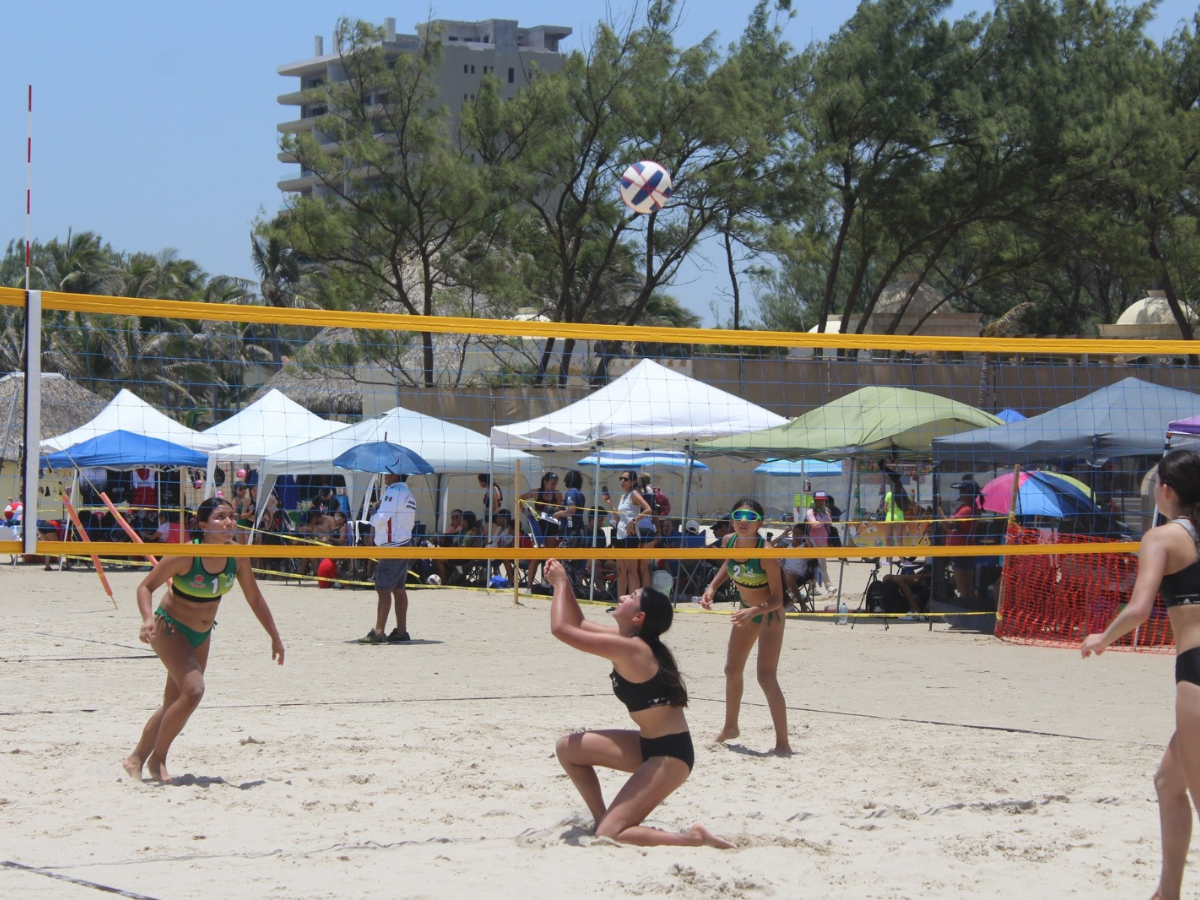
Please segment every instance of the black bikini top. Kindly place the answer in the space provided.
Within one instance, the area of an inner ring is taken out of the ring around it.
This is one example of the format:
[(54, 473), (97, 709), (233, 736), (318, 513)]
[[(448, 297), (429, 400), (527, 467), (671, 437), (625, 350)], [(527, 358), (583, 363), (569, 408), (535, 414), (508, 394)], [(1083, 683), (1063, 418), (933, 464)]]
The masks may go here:
[(1167, 607), (1200, 604), (1200, 539), (1193, 524), (1189, 519), (1181, 517), (1171, 521), (1182, 526), (1188, 533), (1197, 549), (1197, 559), (1185, 568), (1162, 577), (1160, 585), (1160, 592)]
[(670, 705), (668, 686), (661, 665), (657, 672), (647, 681), (636, 683), (623, 678), (614, 668), (610, 675), (614, 694), (627, 708), (632, 713), (651, 708)]

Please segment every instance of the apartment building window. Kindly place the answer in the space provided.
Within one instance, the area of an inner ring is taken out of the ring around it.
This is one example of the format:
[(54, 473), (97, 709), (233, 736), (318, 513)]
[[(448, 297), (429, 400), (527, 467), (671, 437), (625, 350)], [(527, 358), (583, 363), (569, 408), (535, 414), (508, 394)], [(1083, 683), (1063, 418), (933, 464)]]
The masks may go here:
[(471, 74), (475, 74), (475, 65), (472, 64), (470, 67), (470, 72)]
[(515, 69), (512, 67), (508, 67), (508, 83), (512, 85), (515, 81)]
[(469, 70), (469, 66), (467, 64), (463, 64), (464, 74), (468, 74)]

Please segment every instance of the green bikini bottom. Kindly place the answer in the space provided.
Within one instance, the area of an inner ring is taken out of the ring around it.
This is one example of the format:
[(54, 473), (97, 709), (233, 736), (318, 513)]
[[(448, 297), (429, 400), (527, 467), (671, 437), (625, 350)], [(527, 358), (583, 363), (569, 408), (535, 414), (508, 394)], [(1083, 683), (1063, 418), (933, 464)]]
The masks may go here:
[(167, 623), (168, 628), (176, 630), (186, 638), (193, 649), (198, 648), (208, 640), (212, 632), (212, 627), (203, 632), (197, 631), (179, 622), (164, 612), (160, 605), (155, 611), (155, 617), (156, 621), (160, 619)]
[[(776, 610), (766, 614), (767, 618), (767, 624), (769, 625), (776, 621), (782, 623), (784, 620), (782, 610)], [(763, 622), (763, 613), (752, 618), (752, 623), (761, 625)], [(739, 600), (740, 605), (743, 609), (750, 608), (749, 605)]]

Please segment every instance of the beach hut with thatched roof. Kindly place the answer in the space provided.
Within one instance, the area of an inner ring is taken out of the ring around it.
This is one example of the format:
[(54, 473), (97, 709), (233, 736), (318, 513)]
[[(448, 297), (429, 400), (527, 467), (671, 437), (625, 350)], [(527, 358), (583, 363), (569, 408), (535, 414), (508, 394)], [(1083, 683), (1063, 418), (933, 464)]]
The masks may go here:
[(364, 389), (370, 389), (370, 385), (359, 382), (344, 369), (332, 369), (320, 371), (299, 366), (289, 363), (268, 379), (251, 397), (251, 403), (256, 402), (276, 390), (320, 417), (333, 419), (357, 421), (362, 415)]
[[(104, 399), (61, 374), (43, 372), (41, 378), (41, 405), (40, 428), (42, 436), (64, 433), (79, 427), (94, 418), (107, 405)], [(25, 395), (25, 376), (21, 371), (0, 377), (0, 497), (17, 496), (22, 479), (20, 458), (24, 441)]]
[[(58, 373), (42, 373), (40, 430), (43, 437), (68, 432), (90, 421), (105, 407), (107, 400)], [(0, 377), (0, 459), (6, 462), (19, 460), (24, 439), (24, 413), (25, 373), (16, 372)]]

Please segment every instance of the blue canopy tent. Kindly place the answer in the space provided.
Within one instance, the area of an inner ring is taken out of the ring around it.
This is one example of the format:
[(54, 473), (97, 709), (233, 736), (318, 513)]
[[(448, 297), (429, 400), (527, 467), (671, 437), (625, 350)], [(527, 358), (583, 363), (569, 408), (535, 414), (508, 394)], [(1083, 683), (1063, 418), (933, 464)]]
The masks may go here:
[(1011, 408), (1006, 408), (995, 414), (998, 418), (1008, 424), (1016, 422), (1025, 421), (1028, 417), (1016, 410)]
[(39, 463), (42, 468), (57, 469), (100, 467), (119, 469), (145, 467), (206, 467), (208, 455), (168, 441), (123, 430), (118, 430), (97, 436), (65, 449), (41, 457)]
[(1164, 422), (1194, 414), (1200, 403), (1200, 394), (1165, 387), (1130, 377), (1052, 410), (1016, 423), (967, 431), (934, 438), (932, 444), (934, 459), (945, 464), (959, 462), (979, 468), (989, 466), (1025, 465), (1080, 459), (1097, 468), (1111, 458), (1161, 455), (1164, 441)]

